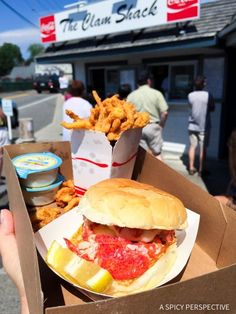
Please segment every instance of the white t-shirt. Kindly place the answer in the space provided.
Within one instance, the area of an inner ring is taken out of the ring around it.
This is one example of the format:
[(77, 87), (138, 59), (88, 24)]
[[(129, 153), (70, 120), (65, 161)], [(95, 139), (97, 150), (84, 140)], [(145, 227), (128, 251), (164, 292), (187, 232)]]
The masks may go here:
[[(92, 109), (92, 105), (86, 100), (82, 98), (78, 97), (72, 97), (68, 99), (68, 100), (64, 102), (63, 109), (63, 121), (71, 123), (73, 121), (65, 112), (66, 109), (72, 111), (81, 118), (83, 119), (87, 119), (90, 115), (90, 110)], [(63, 128), (63, 140), (66, 141), (70, 141), (71, 135), (71, 130), (69, 130), (65, 128)]]

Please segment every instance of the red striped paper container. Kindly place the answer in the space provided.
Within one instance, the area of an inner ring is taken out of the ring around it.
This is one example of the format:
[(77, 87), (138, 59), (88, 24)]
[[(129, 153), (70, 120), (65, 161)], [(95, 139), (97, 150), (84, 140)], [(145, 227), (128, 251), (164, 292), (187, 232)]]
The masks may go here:
[(135, 129), (131, 129), (123, 132), (119, 140), (118, 140), (113, 147), (104, 133), (87, 130), (73, 130), (71, 139), (72, 161), (74, 183), (77, 195), (82, 196), (90, 186), (102, 180), (114, 177), (131, 178), (140, 140), (142, 130), (140, 127)]

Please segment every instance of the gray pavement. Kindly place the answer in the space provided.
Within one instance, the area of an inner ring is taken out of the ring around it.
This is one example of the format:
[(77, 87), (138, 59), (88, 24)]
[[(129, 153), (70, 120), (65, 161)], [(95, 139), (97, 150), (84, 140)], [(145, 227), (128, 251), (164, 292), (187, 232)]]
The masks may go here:
[[(206, 166), (210, 173), (205, 177), (200, 177), (196, 174), (192, 176), (189, 175), (186, 168), (187, 162), (187, 157), (178, 155), (174, 153), (164, 152), (163, 157), (165, 163), (185, 177), (193, 183), (199, 186), (203, 189), (214, 195), (224, 192), (229, 181), (229, 173), (227, 161), (217, 160), (208, 160)], [(0, 262), (0, 313), (5, 314), (15, 314), (20, 313), (19, 306), (19, 302), (16, 291), (14, 286), (1, 267), (1, 259)], [(62, 110), (63, 98), (58, 94), (57, 104), (52, 123), (35, 133), (35, 141), (60, 141), (62, 130), (60, 123), (62, 115)], [(8, 206), (7, 202), (6, 185), (0, 185), (0, 209)]]

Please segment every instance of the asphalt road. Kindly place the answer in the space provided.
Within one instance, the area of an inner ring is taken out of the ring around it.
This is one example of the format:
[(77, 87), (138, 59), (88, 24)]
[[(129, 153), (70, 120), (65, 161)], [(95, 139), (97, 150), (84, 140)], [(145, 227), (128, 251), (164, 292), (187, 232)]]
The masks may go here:
[[(14, 100), (17, 104), (19, 112), (19, 118), (32, 118), (33, 122), (33, 126), (34, 132), (40, 134), (40, 130), (43, 129), (52, 123), (54, 116), (58, 98), (58, 94), (50, 94), (46, 93), (38, 94), (33, 90), (31, 91), (18, 92), (12, 93), (8, 93), (0, 94), (0, 98), (8, 98)], [(16, 288), (15, 287), (11, 280), (6, 274), (2, 266), (1, 257), (0, 260), (0, 314), (19, 314), (20, 310), (19, 301)], [(5, 185), (0, 185), (0, 208), (7, 208), (8, 204), (7, 194)], [(15, 129), (17, 130), (13, 130), (13, 140), (16, 140), (19, 136), (19, 129)]]
[[(35, 133), (44, 128), (51, 123), (52, 123), (56, 106), (58, 97), (58, 94), (53, 94), (47, 93), (37, 94), (37, 92), (33, 90), (29, 91), (26, 91), (0, 94), (0, 98), (6, 98), (11, 99), (16, 102), (19, 113), (19, 119), (27, 118), (31, 118), (33, 123), (33, 129), (34, 133)], [(1, 185), (0, 186), (0, 208), (5, 207), (8, 203), (6, 191), (6, 187)], [(13, 129), (12, 136), (13, 134), (13, 142), (17, 141), (20, 135), (19, 132), (19, 128), (15, 128), (17, 129)]]
[[(13, 100), (17, 103), (19, 114), (19, 119), (26, 118), (32, 118), (34, 131), (36, 132), (41, 129), (47, 125), (52, 121), (55, 109), (56, 103), (55, 99), (57, 98), (58, 94), (50, 94), (48, 93), (38, 94), (34, 91), (25, 91), (27, 92), (16, 93), (12, 95), (7, 95), (7, 97)], [(14, 132), (14, 136), (17, 137), (18, 133)]]

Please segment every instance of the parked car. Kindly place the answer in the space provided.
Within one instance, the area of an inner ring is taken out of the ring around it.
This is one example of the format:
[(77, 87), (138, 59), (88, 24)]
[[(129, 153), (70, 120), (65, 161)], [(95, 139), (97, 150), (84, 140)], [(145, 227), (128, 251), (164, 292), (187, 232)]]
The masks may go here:
[[(13, 116), (11, 116), (11, 127), (14, 129), (18, 127), (19, 125), (19, 114), (17, 106), (17, 105), (14, 101), (12, 102), (13, 108)], [(0, 97), (0, 106), (2, 106), (2, 100)]]
[(55, 92), (59, 92), (59, 82), (58, 77), (55, 73), (55, 75), (42, 75), (36, 76), (34, 81), (33, 83), (33, 87), (38, 93), (42, 93), (42, 91), (48, 91), (52, 93)]

